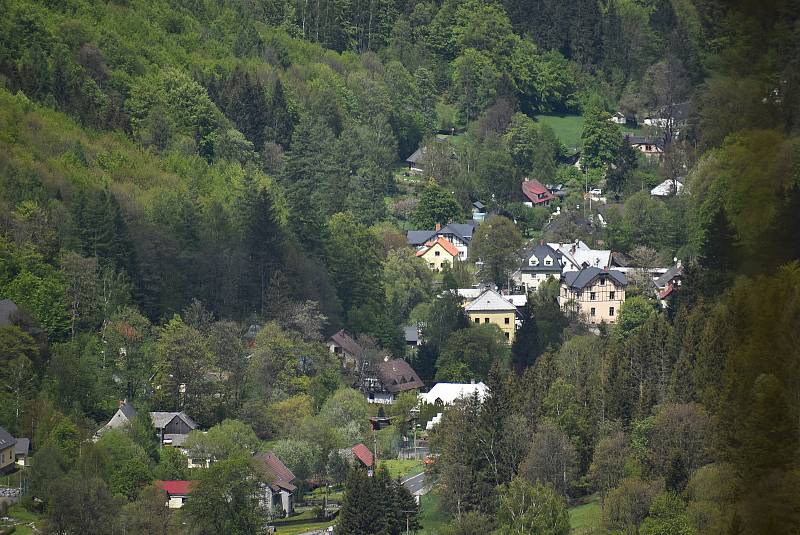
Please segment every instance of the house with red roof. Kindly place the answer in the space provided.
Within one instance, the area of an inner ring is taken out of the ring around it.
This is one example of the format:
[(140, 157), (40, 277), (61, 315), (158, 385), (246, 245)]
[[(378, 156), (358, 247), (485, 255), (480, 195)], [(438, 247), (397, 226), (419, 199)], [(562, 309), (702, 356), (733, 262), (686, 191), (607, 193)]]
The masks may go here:
[(263, 491), (262, 504), (274, 514), (279, 512), (284, 516), (288, 516), (294, 512), (294, 494), (297, 488), (293, 483), (295, 476), (287, 466), (272, 452), (256, 453), (253, 458), (259, 470), (264, 477), (265, 482), (261, 487)]
[(362, 443), (359, 443), (351, 448), (355, 460), (365, 467), (369, 469), (373, 469), (374, 457), (373, 453)]
[(543, 206), (549, 205), (555, 198), (548, 188), (535, 179), (529, 180), (527, 179), (522, 182), (522, 193), (526, 200), (524, 204), (530, 207)]
[(177, 480), (162, 481), (155, 481), (155, 486), (166, 494), (167, 498), (166, 506), (171, 509), (177, 509), (182, 508), (197, 481)]
[(440, 272), (446, 266), (452, 266), (455, 260), (459, 258), (459, 250), (449, 241), (442, 236), (438, 236), (436, 239), (426, 242), (423, 247), (416, 252), (416, 256), (422, 258), (433, 272)]

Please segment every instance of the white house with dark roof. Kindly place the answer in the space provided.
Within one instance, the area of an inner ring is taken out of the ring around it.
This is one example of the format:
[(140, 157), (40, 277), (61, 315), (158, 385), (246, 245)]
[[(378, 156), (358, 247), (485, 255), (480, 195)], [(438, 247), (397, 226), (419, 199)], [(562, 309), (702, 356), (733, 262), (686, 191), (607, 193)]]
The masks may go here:
[(512, 278), (517, 285), (525, 288), (526, 292), (536, 291), (542, 283), (551, 278), (559, 280), (563, 269), (565, 260), (563, 254), (549, 245), (542, 242), (537, 245), (529, 248), (523, 252), (519, 269), (513, 273)]
[(625, 289), (627, 285), (627, 279), (621, 271), (592, 267), (587, 267), (579, 271), (572, 271), (564, 274), (561, 284), (559, 298), (559, 304), (563, 310), (578, 313), (588, 324), (611, 323), (616, 323), (619, 310), (625, 299)]
[(612, 252), (609, 250), (594, 250), (581, 240), (576, 240), (575, 242), (559, 243), (548, 243), (547, 245), (561, 254), (562, 274), (573, 271), (579, 271), (587, 267), (606, 268), (611, 266), (612, 258)]
[(481, 402), (487, 394), (488, 388), (483, 382), (473, 383), (437, 383), (426, 393), (420, 394), (419, 398), (421, 402), (433, 405), (440, 405), (444, 406), (451, 405), (458, 400), (468, 398), (476, 394)]
[(678, 178), (665, 180), (650, 190), (651, 196), (666, 197), (682, 194), (684, 189), (684, 177), (676, 177)]
[(364, 373), (360, 379), (358, 386), (370, 403), (381, 404), (392, 404), (401, 393), (422, 389), (424, 384), (412, 367), (404, 359), (392, 359), (385, 357), (383, 361)]
[(465, 223), (450, 223), (444, 226), (437, 224), (433, 230), (412, 230), (407, 232), (407, 243), (412, 246), (418, 249), (424, 248), (426, 243), (434, 241), (439, 237), (443, 237), (447, 241), (453, 245), (458, 251), (458, 259), (462, 261), (468, 259), (469, 244), (475, 229), (480, 222), (472, 220)]

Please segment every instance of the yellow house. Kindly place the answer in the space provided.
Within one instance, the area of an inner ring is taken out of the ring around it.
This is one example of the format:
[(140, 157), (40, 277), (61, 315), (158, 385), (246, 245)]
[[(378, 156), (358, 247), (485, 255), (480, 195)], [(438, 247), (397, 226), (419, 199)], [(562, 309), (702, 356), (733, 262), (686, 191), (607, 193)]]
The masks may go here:
[(565, 274), (561, 284), (559, 299), (559, 303), (562, 309), (577, 312), (588, 324), (598, 324), (602, 322), (611, 324), (616, 322), (620, 308), (625, 299), (625, 289), (627, 285), (627, 280), (624, 274), (615, 270), (602, 269), (595, 267), (588, 267), (579, 271), (569, 272)]
[(427, 242), (421, 249), (417, 251), (416, 256), (424, 259), (430, 269), (435, 272), (441, 271), (445, 265), (452, 266), (454, 262), (459, 256), (459, 251), (455, 246), (444, 238), (440, 236), (434, 241)]
[(466, 304), (465, 311), (470, 321), (476, 324), (496, 324), (504, 334), (509, 343), (513, 342), (516, 330), (517, 307), (497, 292), (495, 290), (487, 289), (470, 302)]
[(0, 473), (7, 472), (15, 468), (15, 451), (16, 439), (7, 431), (4, 428), (0, 427)]

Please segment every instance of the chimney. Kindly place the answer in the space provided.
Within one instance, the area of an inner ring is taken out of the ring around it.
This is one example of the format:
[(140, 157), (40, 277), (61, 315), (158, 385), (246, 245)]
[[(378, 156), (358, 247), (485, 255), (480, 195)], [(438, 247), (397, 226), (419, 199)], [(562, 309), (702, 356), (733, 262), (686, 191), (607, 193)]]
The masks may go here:
[(604, 266), (603, 269), (604, 272), (608, 272), (609, 270), (608, 266)]
[(540, 245), (544, 246), (543, 245), (545, 244), (544, 239), (540, 239)]
[(435, 226), (435, 230), (436, 232), (440, 231), (442, 227), (441, 223), (436, 223)]

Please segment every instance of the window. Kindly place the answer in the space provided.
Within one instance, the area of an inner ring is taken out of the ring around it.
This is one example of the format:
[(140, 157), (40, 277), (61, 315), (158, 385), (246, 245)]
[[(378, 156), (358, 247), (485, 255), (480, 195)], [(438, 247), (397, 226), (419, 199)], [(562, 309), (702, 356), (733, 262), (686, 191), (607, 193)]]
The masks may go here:
[(488, 318), (485, 318), (484, 323), (487, 324), (490, 322), (490, 318), (486, 317)]
[(440, 251), (435, 251), (434, 256), (439, 257), (440, 255)]
[(506, 339), (509, 339), (510, 337), (508, 332), (505, 332), (504, 334)]
[(615, 291), (610, 291), (609, 294), (609, 298), (610, 300), (614, 300), (615, 298)]
[(598, 280), (600, 280), (600, 285), (603, 285), (603, 287), (606, 283), (606, 279), (603, 277), (602, 277)]
[(505, 319), (504, 317), (504, 322), (506, 325), (510, 324), (510, 318), (506, 317)]
[(595, 292), (590, 292), (590, 300), (594, 301), (596, 299), (596, 295)]
[(435, 266), (435, 264), (431, 262), (430, 264), (429, 262), (429, 266), (432, 270)]
[(479, 323), (478, 324), (480, 323), (480, 318), (475, 318), (475, 323)]
[(609, 316), (614, 316), (615, 314), (615, 309), (614, 307), (610, 307), (609, 310)]
[(596, 314), (596, 310), (593, 306), (590, 310), (590, 316), (594, 317)]
[(539, 263), (537, 258), (533, 257), (532, 257), (529, 262), (531, 266), (537, 266), (538, 264)]

